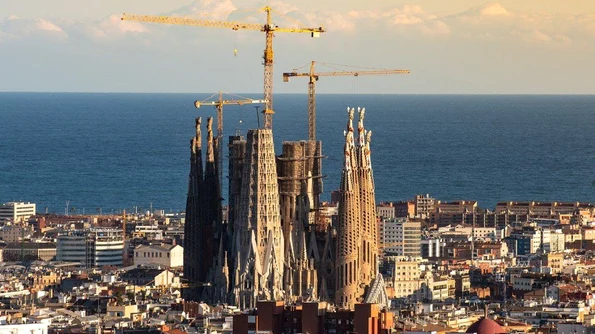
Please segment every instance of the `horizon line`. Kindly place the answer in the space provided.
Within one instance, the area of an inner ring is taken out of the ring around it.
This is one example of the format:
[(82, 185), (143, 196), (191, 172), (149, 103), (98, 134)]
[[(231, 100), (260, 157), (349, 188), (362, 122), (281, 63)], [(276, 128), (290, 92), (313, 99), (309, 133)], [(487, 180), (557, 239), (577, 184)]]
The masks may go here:
[[(593, 93), (316, 93), (316, 95), (381, 95), (418, 95), (425, 96), (429, 95), (460, 96), (595, 96), (595, 92)], [(106, 91), (0, 91), (0, 94), (150, 94), (173, 95), (202, 94), (213, 94), (213, 92), (148, 92), (128, 91), (122, 92), (112, 91), (114, 92)], [(306, 93), (273, 93), (277, 95), (309, 95)], [(262, 94), (260, 93), (240, 92), (236, 94)]]

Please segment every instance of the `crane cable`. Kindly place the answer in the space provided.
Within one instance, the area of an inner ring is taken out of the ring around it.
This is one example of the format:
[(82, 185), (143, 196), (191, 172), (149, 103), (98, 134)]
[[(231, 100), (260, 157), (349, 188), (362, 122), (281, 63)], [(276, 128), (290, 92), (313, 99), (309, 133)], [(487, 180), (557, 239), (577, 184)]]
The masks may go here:
[(234, 57), (237, 57), (238, 50), (237, 49), (237, 34), (238, 34), (237, 30), (235, 31), (234, 32), (234, 48), (233, 53), (234, 51)]

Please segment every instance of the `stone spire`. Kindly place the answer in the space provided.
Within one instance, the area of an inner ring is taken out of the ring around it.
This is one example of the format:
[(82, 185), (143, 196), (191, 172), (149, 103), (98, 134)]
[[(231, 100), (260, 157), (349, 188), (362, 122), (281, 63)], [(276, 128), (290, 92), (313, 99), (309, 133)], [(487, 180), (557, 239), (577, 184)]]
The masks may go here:
[[(187, 280), (194, 281), (204, 281), (204, 275), (208, 269), (203, 262), (204, 259), (196, 255), (201, 253), (202, 246), (202, 240), (201, 236), (203, 232), (202, 228), (203, 206), (203, 178), (202, 155), (201, 126), (201, 118), (198, 117), (195, 124), (196, 135), (191, 141), (191, 151), (190, 166), (188, 190), (186, 208), (186, 219), (184, 229), (185, 236), (184, 259), (184, 276)], [(189, 300), (198, 300), (200, 296), (199, 289), (193, 288), (189, 288), (184, 291), (184, 297)]]
[(360, 190), (361, 230), (362, 234), (361, 255), (362, 270), (361, 275), (362, 283), (368, 286), (375, 277), (378, 271), (376, 258), (378, 254), (377, 237), (377, 223), (374, 185), (371, 166), (369, 143), (366, 141), (371, 138), (366, 131), (364, 126), (365, 108), (358, 108), (359, 117), (358, 128), (358, 145), (357, 149), (358, 153), (358, 174)]
[[(283, 300), (284, 240), (280, 222), (279, 195), (277, 180), (277, 172), (272, 132), (269, 128), (248, 131), (239, 205), (240, 209), (235, 232), (241, 251), (240, 256), (235, 260), (240, 262), (242, 269), (240, 277), (241, 282), (234, 282), (234, 286), (238, 287), (241, 298), (246, 298), (241, 303), (252, 308), (255, 304), (257, 298)], [(243, 276), (250, 280), (248, 284), (243, 284)]]
[(344, 156), (344, 164), (341, 178), (340, 191), (339, 212), (338, 217), (336, 255), (337, 259), (335, 271), (336, 279), (336, 286), (335, 301), (337, 306), (342, 309), (353, 309), (357, 300), (362, 294), (359, 284), (359, 277), (361, 270), (360, 252), (361, 238), (361, 217), (358, 180), (356, 176), (357, 162), (353, 131), (353, 123), (354, 109), (348, 109), (349, 119), (345, 133)]
[[(212, 125), (212, 117), (207, 118), (207, 145), (206, 164), (205, 168), (203, 196), (204, 209), (203, 232), (201, 236), (203, 245), (200, 256), (204, 258), (205, 270), (212, 268), (216, 259), (216, 247), (219, 246), (219, 240), (218, 229), (221, 222), (219, 218), (219, 203), (221, 197), (218, 185), (218, 175), (214, 158), (214, 147)], [(209, 282), (212, 284), (215, 282)]]
[[(376, 277), (378, 271), (376, 259), (378, 251), (374, 186), (370, 160), (369, 137), (364, 126), (365, 109), (361, 108), (357, 109), (359, 116), (357, 146), (354, 137), (353, 120), (355, 110), (352, 108), (348, 110), (349, 119), (345, 133), (344, 160), (344, 165), (341, 179), (336, 252), (337, 264), (335, 272), (336, 278), (336, 289), (335, 300), (338, 307), (342, 309), (354, 309), (355, 303), (363, 302), (366, 291), (372, 289), (371, 284)], [(376, 287), (382, 284), (377, 282)], [(375, 297), (379, 292), (374, 292)]]

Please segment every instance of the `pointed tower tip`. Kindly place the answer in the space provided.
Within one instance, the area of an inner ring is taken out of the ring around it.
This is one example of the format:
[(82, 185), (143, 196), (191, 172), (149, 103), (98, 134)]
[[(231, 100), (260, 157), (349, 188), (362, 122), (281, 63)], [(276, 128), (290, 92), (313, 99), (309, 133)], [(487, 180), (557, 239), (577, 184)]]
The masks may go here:
[(359, 118), (358, 125), (358, 144), (360, 147), (364, 147), (366, 145), (365, 140), (365, 133), (366, 133), (364, 125), (365, 112), (365, 108), (358, 107), (358, 114)]
[(349, 116), (347, 127), (347, 131), (353, 131), (353, 127), (354, 111), (355, 111), (354, 108), (348, 108), (348, 118)]
[(209, 162), (213, 162), (214, 160), (214, 144), (212, 127), (213, 119), (212, 117), (208, 117), (207, 122), (207, 161)]
[(202, 140), (201, 129), (202, 118), (201, 117), (197, 117), (195, 121), (196, 121), (196, 134), (195, 139), (196, 139), (194, 143), (195, 147), (200, 148), (201, 148), (202, 144)]
[(212, 119), (212, 117), (208, 117), (207, 120), (207, 131), (212, 130), (213, 117)]

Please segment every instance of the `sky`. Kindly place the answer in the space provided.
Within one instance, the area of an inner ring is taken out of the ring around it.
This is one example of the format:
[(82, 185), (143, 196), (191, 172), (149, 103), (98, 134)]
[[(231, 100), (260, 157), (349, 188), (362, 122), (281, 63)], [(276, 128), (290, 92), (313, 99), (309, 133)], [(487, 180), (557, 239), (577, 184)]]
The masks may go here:
[(342, 64), (365, 68), (410, 69), (410, 75), (320, 78), (317, 88), (318, 93), (445, 94), (595, 94), (595, 0), (498, 0), (494, 1), (456, 0), (443, 1), (433, 0), (406, 1), (400, 0), (272, 0), (264, 2), (260, 0), (89, 0), (0, 0), (0, 91), (85, 92), (176, 92), (210, 93), (221, 90), (236, 93), (261, 93), (263, 83), (262, 54), (265, 34), (255, 31), (232, 31), (225, 29), (160, 25), (119, 20), (121, 13), (157, 15), (262, 23), (265, 15), (257, 9), (267, 3), (274, 9), (274, 22), (281, 27), (325, 27), (327, 31), (318, 38), (298, 33), (276, 33), (275, 42), (275, 93), (306, 93), (307, 78), (295, 78), (284, 84), (281, 74), (306, 65), (313, 60), (319, 61), (317, 68), (320, 72), (352, 68), (335, 65)]

